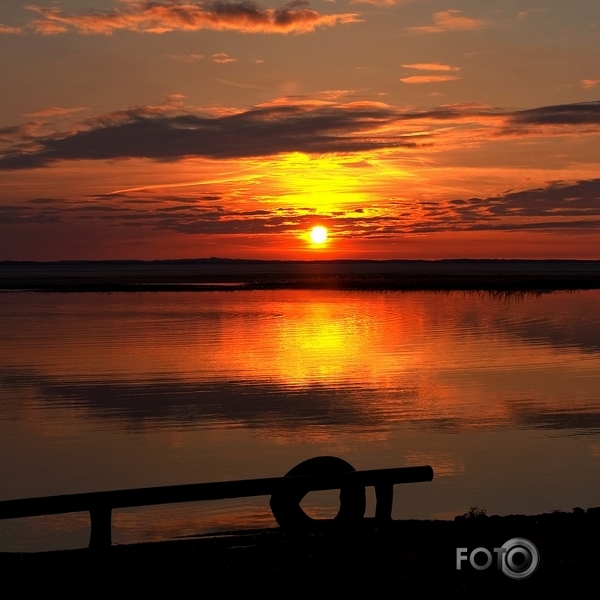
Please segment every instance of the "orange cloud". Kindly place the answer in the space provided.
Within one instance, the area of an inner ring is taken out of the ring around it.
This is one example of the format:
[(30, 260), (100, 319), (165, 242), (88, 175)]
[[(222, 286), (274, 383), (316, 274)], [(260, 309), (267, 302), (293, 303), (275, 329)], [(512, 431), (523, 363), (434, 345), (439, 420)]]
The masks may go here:
[(412, 76), (400, 79), (401, 82), (409, 84), (419, 84), (450, 81), (459, 79), (459, 77), (452, 75), (421, 75), (417, 76)]
[(401, 66), (405, 68), (420, 70), (431, 71), (458, 71), (461, 69), (458, 67), (452, 67), (448, 65), (437, 63), (417, 63), (413, 64), (402, 64)]
[(585, 89), (591, 89), (599, 85), (600, 83), (600, 79), (584, 79), (580, 81), (581, 86)]
[(402, 3), (400, 1), (394, 0), (351, 0), (350, 3), (354, 4), (361, 3), (366, 4), (370, 4), (382, 6), (391, 6)]
[[(407, 4), (423, 0), (350, 0), (350, 4), (369, 4), (381, 6), (391, 6)], [(331, 2), (335, 2), (337, 0), (326, 0)]]
[(278, 9), (265, 9), (249, 1), (231, 3), (218, 0), (211, 2), (181, 2), (177, 0), (168, 0), (162, 3), (151, 2), (147, 0), (126, 0), (123, 7), (111, 10), (72, 14), (66, 13), (55, 7), (28, 6), (29, 10), (37, 12), (43, 18), (30, 21), (28, 27), (41, 34), (47, 35), (61, 33), (71, 30), (84, 34), (102, 34), (109, 35), (118, 30), (125, 30), (146, 33), (163, 33), (171, 31), (196, 31), (204, 29), (219, 30), (233, 30), (246, 33), (307, 33), (319, 27), (331, 27), (339, 24), (359, 22), (358, 15), (354, 13), (347, 13), (324, 15), (311, 9), (305, 0), (295, 0)]
[(0, 34), (18, 34), (22, 32), (22, 28), (20, 27), (15, 27), (4, 25), (0, 23)]
[(487, 27), (489, 23), (483, 19), (476, 19), (460, 16), (459, 10), (452, 9), (440, 12), (433, 14), (433, 25), (428, 26), (410, 27), (408, 29), (417, 33), (435, 33), (449, 31), (461, 31), (481, 29)]

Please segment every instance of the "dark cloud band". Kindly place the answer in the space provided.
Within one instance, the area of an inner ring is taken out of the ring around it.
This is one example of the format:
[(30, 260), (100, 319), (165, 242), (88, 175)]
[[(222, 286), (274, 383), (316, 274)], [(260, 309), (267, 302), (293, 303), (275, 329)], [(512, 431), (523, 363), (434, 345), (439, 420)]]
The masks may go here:
[[(481, 125), (482, 135), (492, 138), (504, 135), (542, 135), (554, 133), (574, 134), (580, 131), (600, 131), (600, 102), (553, 106), (513, 112), (503, 112), (486, 107), (470, 106), (447, 106), (429, 110), (403, 110), (377, 103), (354, 103), (343, 105), (291, 102), (258, 107), (240, 113), (215, 116), (184, 111), (176, 106), (140, 107), (103, 116), (81, 123), (74, 133), (36, 136), (36, 128), (25, 125), (0, 130), (0, 138), (6, 149), (0, 153), (0, 170), (28, 169), (46, 166), (59, 160), (101, 160), (125, 158), (146, 158), (165, 161), (173, 161), (188, 157), (220, 159), (269, 156), (287, 152), (319, 153), (348, 153), (389, 148), (412, 147), (436, 141), (431, 134), (440, 123), (454, 122), (454, 131), (464, 125)], [(417, 138), (412, 135), (416, 127), (421, 129)]]
[(376, 127), (394, 121), (394, 112), (373, 108), (353, 108), (349, 109), (325, 108), (310, 110), (297, 106), (280, 106), (250, 110), (239, 114), (216, 117), (209, 117), (192, 114), (174, 115), (148, 115), (145, 110), (126, 111), (107, 122), (100, 120), (75, 133), (61, 137), (27, 138), (32, 146), (31, 151), (22, 151), (22, 145), (27, 139), (22, 139), (0, 158), (0, 170), (25, 169), (45, 166), (59, 160), (134, 158), (148, 158), (158, 160), (175, 160), (186, 157), (200, 157), (221, 159), (273, 155), (285, 152), (323, 153), (328, 152), (351, 152), (402, 146), (415, 146), (414, 142), (400, 137), (392, 140), (371, 133)]

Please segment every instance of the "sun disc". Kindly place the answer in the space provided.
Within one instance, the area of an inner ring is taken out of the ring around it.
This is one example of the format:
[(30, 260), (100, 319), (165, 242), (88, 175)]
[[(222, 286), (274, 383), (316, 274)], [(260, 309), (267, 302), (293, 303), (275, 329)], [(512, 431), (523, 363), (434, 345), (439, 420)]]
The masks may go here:
[(315, 226), (311, 231), (310, 235), (311, 239), (314, 244), (323, 244), (327, 239), (327, 229), (322, 226)]

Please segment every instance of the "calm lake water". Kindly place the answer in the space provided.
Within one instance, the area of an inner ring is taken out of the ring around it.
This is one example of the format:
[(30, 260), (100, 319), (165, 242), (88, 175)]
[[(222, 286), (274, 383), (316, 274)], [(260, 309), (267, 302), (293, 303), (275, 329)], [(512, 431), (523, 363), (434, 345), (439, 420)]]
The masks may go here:
[[(600, 291), (500, 297), (474, 293), (387, 293), (316, 291), (224, 292), (207, 293), (81, 294), (0, 293), (0, 499), (183, 483), (283, 475), (297, 463), (316, 455), (336, 455), (360, 469), (431, 464), (436, 475), (433, 482), (395, 487), (394, 518), (452, 518), (476, 505), (491, 514), (532, 513), (600, 504)], [(171, 538), (240, 527), (275, 526), (265, 497), (243, 500), (114, 511), (113, 540), (118, 543)], [(80, 514), (0, 522), (0, 551), (33, 550), (87, 546), (90, 517)], [(335, 491), (308, 495), (305, 509), (314, 516), (333, 516), (338, 509)], [(367, 514), (374, 513), (374, 496), (368, 488)]]

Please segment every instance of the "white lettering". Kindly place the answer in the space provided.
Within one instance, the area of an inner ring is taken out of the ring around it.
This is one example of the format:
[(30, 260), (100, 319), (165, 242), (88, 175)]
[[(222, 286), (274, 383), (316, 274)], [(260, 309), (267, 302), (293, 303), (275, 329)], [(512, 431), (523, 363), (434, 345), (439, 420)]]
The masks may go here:
[(497, 557), (497, 566), (498, 570), (502, 570), (503, 559), (503, 555), (507, 552), (506, 548), (502, 547), (500, 548), (494, 548), (494, 553), (496, 553)]
[[(492, 555), (488, 549), (481, 547), (479, 547), (471, 552), (469, 559), (471, 566), (477, 570), (485, 570), (491, 565), (492, 561)], [(486, 555), (486, 564), (479, 566), (475, 561), (475, 555), (482, 553)]]
[(461, 568), (462, 562), (467, 560), (467, 548), (457, 548), (456, 551), (456, 568), (457, 570), (461, 570)]

